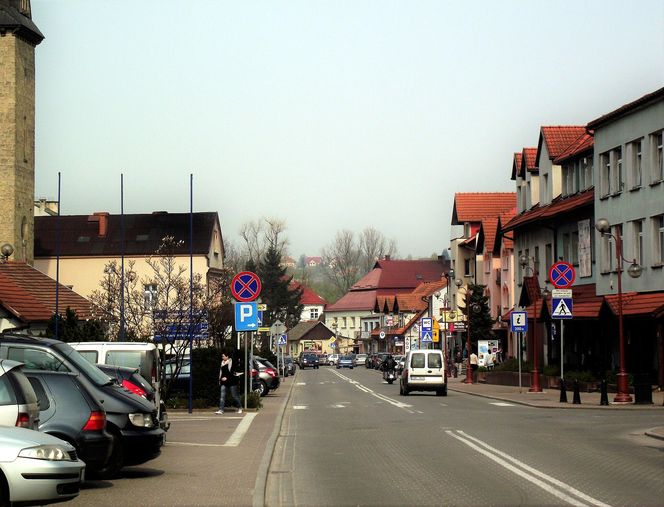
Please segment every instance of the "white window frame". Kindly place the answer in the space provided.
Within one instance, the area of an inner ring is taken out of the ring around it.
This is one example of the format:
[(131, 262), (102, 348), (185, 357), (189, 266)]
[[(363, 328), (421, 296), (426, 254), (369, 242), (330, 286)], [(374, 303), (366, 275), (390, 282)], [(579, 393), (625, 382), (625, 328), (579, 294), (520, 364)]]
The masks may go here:
[(146, 308), (150, 310), (153, 309), (156, 303), (157, 295), (157, 284), (153, 283), (143, 284), (144, 303)]
[(664, 141), (664, 130), (661, 130), (650, 134), (651, 154), (651, 183), (657, 183), (664, 180), (664, 149), (663, 145)]
[(643, 178), (642, 170), (643, 166), (642, 164), (643, 156), (642, 158), (643, 139), (638, 139), (629, 144), (631, 161), (629, 170), (630, 174), (630, 189), (636, 189), (642, 187), (642, 176)]
[(599, 155), (600, 165), (600, 197), (608, 197), (611, 193), (612, 173), (611, 156), (611, 152), (609, 151)]
[(642, 266), (644, 265), (643, 251), (644, 239), (643, 220), (636, 220), (632, 222), (632, 259), (625, 259), (628, 261), (635, 259), (638, 264)]
[(656, 267), (663, 266), (664, 264), (664, 214), (660, 215), (654, 216), (651, 219), (652, 229), (651, 227), (653, 240), (652, 245), (652, 257), (653, 261), (652, 265)]

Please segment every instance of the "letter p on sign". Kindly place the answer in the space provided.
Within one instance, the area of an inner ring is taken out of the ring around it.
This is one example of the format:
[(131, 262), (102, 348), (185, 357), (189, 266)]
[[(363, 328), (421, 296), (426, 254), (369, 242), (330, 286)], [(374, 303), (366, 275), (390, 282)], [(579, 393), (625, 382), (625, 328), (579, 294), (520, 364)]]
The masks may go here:
[(256, 331), (258, 327), (258, 316), (257, 307), (255, 302), (246, 302), (244, 303), (235, 303), (235, 327), (236, 331)]

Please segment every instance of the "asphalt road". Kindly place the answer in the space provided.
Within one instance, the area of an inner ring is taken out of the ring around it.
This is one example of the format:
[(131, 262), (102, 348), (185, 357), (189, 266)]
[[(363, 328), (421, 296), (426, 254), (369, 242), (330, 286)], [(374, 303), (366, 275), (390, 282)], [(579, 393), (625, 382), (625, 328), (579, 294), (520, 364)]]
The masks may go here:
[(660, 412), (538, 409), (452, 392), (445, 398), (426, 393), (399, 396), (398, 386), (384, 383), (378, 372), (361, 367), (351, 370), (322, 367), (318, 370), (298, 371), (272, 459), (267, 480), (266, 503), (271, 506), (294, 505), (644, 505), (664, 505), (664, 443), (642, 435), (647, 428), (663, 424)]

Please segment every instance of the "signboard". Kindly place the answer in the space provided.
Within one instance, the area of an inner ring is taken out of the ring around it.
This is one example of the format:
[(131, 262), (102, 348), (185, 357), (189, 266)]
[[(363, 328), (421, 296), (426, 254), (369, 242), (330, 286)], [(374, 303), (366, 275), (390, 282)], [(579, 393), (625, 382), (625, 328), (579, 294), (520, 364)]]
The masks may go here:
[(153, 313), (154, 341), (160, 342), (163, 340), (170, 342), (177, 340), (188, 340), (190, 336), (194, 340), (200, 340), (209, 338), (207, 316), (205, 312), (196, 311), (191, 313), (191, 323), (190, 318), (189, 311), (185, 310), (155, 310)]
[(231, 293), (236, 300), (242, 302), (248, 302), (253, 301), (257, 298), (261, 291), (261, 283), (259, 278), (255, 273), (246, 271), (236, 274), (231, 282)]
[(236, 331), (257, 331), (259, 326), (258, 323), (258, 313), (255, 302), (242, 302), (240, 303), (235, 303), (235, 327)]
[(287, 341), (287, 335), (283, 334), (279, 336), (278, 343), (276, 343), (280, 346), (286, 345)]
[(433, 338), (432, 325), (432, 318), (422, 318), (421, 331), (420, 329), (421, 334), (420, 334), (422, 342), (432, 342)]
[(382, 339), (384, 339), (386, 335), (384, 331), (380, 331), (379, 336)]
[(551, 317), (557, 319), (571, 319), (573, 316), (573, 302), (572, 298), (558, 298), (552, 297), (552, 312)]
[(528, 321), (526, 312), (512, 312), (510, 320), (511, 328), (511, 332), (527, 332), (528, 328)]
[(432, 319), (433, 327), (433, 332), (432, 334), (433, 338), (432, 338), (434, 343), (438, 343), (440, 340), (440, 326), (437, 320), (436, 319)]
[(575, 279), (575, 271), (572, 265), (568, 262), (562, 261), (558, 261), (552, 265), (549, 271), (549, 279), (555, 287), (560, 289), (571, 287)]

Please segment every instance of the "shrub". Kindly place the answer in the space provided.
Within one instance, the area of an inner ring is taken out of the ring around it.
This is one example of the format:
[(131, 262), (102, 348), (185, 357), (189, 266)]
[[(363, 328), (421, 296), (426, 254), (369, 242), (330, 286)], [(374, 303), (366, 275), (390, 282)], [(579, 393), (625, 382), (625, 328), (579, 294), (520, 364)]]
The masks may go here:
[(548, 365), (543, 367), (543, 369), (542, 373), (547, 376), (559, 377), (560, 375), (560, 369), (559, 365)]
[[(511, 358), (494, 367), (494, 371), (502, 371), (519, 372), (518, 359), (514, 358)], [(522, 360), (521, 367), (521, 372), (529, 372), (531, 369), (531, 363)]]
[(580, 382), (590, 382), (596, 379), (590, 371), (565, 371), (565, 377), (566, 381), (570, 381), (577, 380)]

